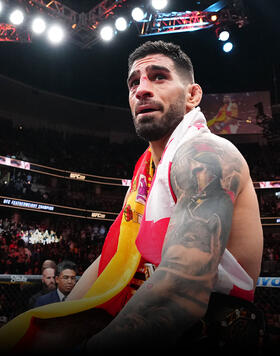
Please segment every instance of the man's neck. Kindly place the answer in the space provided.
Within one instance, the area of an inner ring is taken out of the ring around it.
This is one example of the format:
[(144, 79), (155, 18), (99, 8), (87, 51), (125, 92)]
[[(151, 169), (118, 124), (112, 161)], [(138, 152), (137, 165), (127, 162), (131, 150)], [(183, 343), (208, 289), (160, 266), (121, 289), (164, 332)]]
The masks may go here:
[(152, 154), (152, 158), (156, 168), (158, 168), (157, 167), (159, 163), (163, 152), (170, 136), (170, 135), (167, 136), (157, 141), (154, 141), (150, 142), (150, 145)]
[(157, 168), (158, 165), (162, 156), (163, 152), (170, 137), (179, 124), (181, 123), (187, 113), (191, 111), (193, 108), (192, 109), (188, 109), (181, 120), (174, 128), (170, 130), (168, 134), (159, 140), (155, 141), (151, 141), (149, 142), (152, 154), (152, 158), (155, 166)]

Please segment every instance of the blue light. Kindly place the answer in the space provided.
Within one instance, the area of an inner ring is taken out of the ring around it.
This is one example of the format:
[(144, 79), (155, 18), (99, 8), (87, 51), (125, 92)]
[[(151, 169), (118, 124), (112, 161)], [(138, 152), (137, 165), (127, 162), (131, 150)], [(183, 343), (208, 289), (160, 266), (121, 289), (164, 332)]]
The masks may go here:
[(230, 42), (226, 42), (223, 46), (223, 50), (224, 52), (229, 53), (233, 48), (233, 44)]
[(227, 4), (225, 0), (220, 0), (206, 8), (205, 10), (204, 8), (204, 11), (211, 12), (217, 12), (224, 8)]

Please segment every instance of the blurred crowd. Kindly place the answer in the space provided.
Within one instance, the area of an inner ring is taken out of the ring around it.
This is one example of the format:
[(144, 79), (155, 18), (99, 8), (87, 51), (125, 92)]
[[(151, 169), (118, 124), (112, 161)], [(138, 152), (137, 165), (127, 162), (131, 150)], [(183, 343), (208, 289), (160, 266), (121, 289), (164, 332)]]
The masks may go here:
[(85, 135), (81, 134), (72, 134), (44, 128), (36, 129), (28, 128), (20, 125), (17, 127), (2, 127), (0, 133), (1, 150), (0, 155), (7, 156), (30, 162), (62, 169), (84, 173), (123, 178), (130, 178), (132, 174), (135, 161), (143, 152), (147, 145), (144, 141), (137, 140), (120, 143), (110, 142), (109, 138)]
[[(110, 224), (94, 222), (83, 222), (78, 219), (73, 220), (60, 217), (43, 222), (33, 221), (28, 218), (15, 213), (9, 217), (0, 219), (0, 274), (40, 274), (40, 267), (43, 261), (51, 257), (58, 263), (64, 259), (68, 259), (76, 263), (80, 274), (99, 256)], [(264, 228), (264, 244), (262, 268), (261, 275), (266, 275), (280, 277), (280, 231), (269, 231)]]
[(264, 235), (263, 261), (262, 264), (262, 275), (265, 276), (274, 276), (279, 277), (280, 275), (280, 231), (273, 232), (269, 232), (265, 230), (264, 229), (265, 234)]
[(266, 216), (272, 216), (277, 217), (275, 216), (280, 216), (280, 188), (276, 189), (260, 189), (256, 192), (259, 198), (259, 203), (261, 216), (265, 217)]
[[(110, 143), (108, 138), (96, 137), (78, 134), (68, 134), (54, 130), (26, 128), (20, 125), (19, 127), (9, 128), (2, 127), (0, 131), (0, 140), (1, 148), (0, 155), (69, 171), (118, 178), (131, 179), (135, 163), (146, 147), (146, 142), (138, 140), (119, 143)], [(122, 206), (122, 202), (126, 192), (126, 187), (88, 183), (58, 178), (52, 175), (42, 174), (3, 165), (0, 165), (0, 195), (52, 204), (71, 206), (75, 208), (98, 210), (113, 212), (119, 212)], [(247, 160), (253, 181), (280, 180), (280, 146), (275, 143), (266, 144), (248, 143), (239, 143), (234, 142)], [(274, 189), (258, 191), (261, 212), (261, 216), (278, 216), (280, 211), (280, 192), (277, 198)]]
[[(28, 219), (17, 222), (18, 218), (18, 214), (8, 218), (0, 219), (0, 274), (24, 274), (37, 275), (41, 273), (41, 265), (43, 261), (51, 257), (57, 264), (65, 259), (69, 259), (77, 264), (78, 273), (82, 274), (85, 269), (98, 257), (101, 251), (108, 228), (104, 224), (88, 222), (84, 223), (79, 220), (62, 219), (58, 218), (49, 225), (47, 221), (42, 223)], [(56, 236), (56, 239), (47, 241), (47, 237), (52, 234)], [(34, 236), (41, 234), (41, 239), (34, 240)]]
[(30, 173), (20, 169), (14, 169), (11, 167), (0, 167), (0, 187), (1, 195), (21, 199), (51, 204), (61, 205), (84, 209), (108, 211), (119, 212), (122, 206), (122, 202), (126, 192), (127, 187), (117, 186), (98, 186), (95, 184), (82, 182), (73, 180), (61, 179), (48, 175), (44, 175), (33, 172)]
[(237, 144), (236, 145), (239, 149), (245, 158), (249, 166), (251, 176), (254, 181), (271, 181), (280, 179), (280, 146), (278, 142), (261, 145), (257, 143)]
[[(38, 129), (27, 128), (22, 125), (15, 127), (6, 127), (2, 124), (0, 132), (0, 138), (1, 148), (0, 155), (14, 158), (30, 162), (72, 171), (97, 175), (130, 179), (132, 175), (134, 166), (139, 156), (143, 153), (147, 146), (147, 143), (139, 139), (124, 141), (122, 143), (110, 142), (109, 138), (82, 134), (72, 134), (44, 128)], [(253, 180), (275, 180), (280, 179), (280, 148), (278, 142), (270, 142), (265, 144), (253, 143), (239, 143), (234, 138), (228, 136), (228, 139), (233, 139), (234, 144), (237, 146), (248, 162)]]

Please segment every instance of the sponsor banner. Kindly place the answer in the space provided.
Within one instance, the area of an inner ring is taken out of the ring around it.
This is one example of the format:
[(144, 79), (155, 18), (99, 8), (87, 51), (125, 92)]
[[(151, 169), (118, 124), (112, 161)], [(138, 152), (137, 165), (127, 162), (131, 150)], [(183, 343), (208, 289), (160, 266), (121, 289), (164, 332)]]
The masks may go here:
[(275, 188), (279, 188), (280, 186), (280, 182), (279, 180), (277, 181), (268, 181), (254, 182), (253, 185), (254, 183), (254, 188), (259, 189)]
[(118, 213), (112, 212), (95, 211), (70, 207), (66, 206), (56, 205), (42, 204), (44, 203), (16, 199), (8, 197), (0, 196), (0, 206), (9, 207), (27, 210), (31, 210), (35, 211), (48, 213), (68, 216), (91, 219), (102, 220), (114, 221)]
[(53, 211), (55, 210), (54, 206), (43, 204), (25, 201), (18, 200), (14, 199), (3, 199), (3, 204), (6, 205), (11, 205), (15, 207), (32, 208), (30, 209), (44, 210)]
[(41, 282), (42, 278), (42, 276), (40, 275), (20, 275), (4, 274), (0, 274), (0, 284), (1, 282), (4, 283), (24, 283), (32, 281), (33, 282)]
[[(0, 274), (0, 284), (22, 284), (31, 283), (41, 283), (42, 279), (42, 275), (18, 275), (4, 274)], [(81, 279), (80, 278), (80, 276), (76, 276), (77, 280)]]
[(2, 156), (0, 156), (0, 164), (13, 167), (29, 170), (30, 170), (30, 163), (25, 161), (18, 160), (13, 158)]
[(280, 288), (280, 277), (259, 277), (257, 283), (257, 287), (275, 287)]
[(86, 176), (79, 173), (77, 173), (71, 172), (69, 177), (73, 179), (82, 180), (82, 181), (86, 179)]

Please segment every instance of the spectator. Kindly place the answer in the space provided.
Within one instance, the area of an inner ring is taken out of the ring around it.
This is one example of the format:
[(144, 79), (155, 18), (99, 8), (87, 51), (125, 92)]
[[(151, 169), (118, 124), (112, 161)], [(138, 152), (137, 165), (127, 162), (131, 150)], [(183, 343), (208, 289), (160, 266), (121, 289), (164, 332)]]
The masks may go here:
[(50, 260), (46, 260), (42, 265), (42, 289), (38, 292), (30, 297), (29, 302), (29, 309), (33, 308), (35, 305), (38, 298), (56, 289), (55, 275), (56, 269), (56, 265), (54, 261)]
[(44, 261), (42, 265), (42, 271), (46, 268), (51, 268), (56, 269), (56, 263), (52, 260), (48, 259)]
[(77, 271), (76, 264), (71, 261), (64, 260), (57, 265), (55, 282), (56, 280), (57, 287), (56, 289), (48, 293), (37, 298), (34, 306), (36, 307), (41, 306), (52, 303), (64, 301), (75, 285), (76, 283), (76, 279)]

